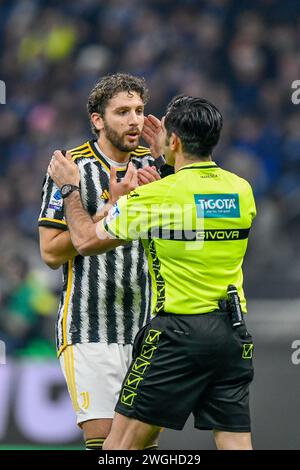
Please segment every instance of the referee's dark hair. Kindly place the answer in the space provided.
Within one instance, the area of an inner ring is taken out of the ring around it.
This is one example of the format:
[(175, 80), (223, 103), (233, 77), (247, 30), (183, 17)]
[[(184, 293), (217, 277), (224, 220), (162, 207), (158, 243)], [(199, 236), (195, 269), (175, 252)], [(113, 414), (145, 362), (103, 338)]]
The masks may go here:
[(174, 132), (181, 140), (183, 151), (186, 154), (200, 157), (206, 157), (211, 155), (213, 149), (218, 142), (223, 123), (223, 119), (219, 110), (210, 102), (202, 98), (182, 95), (178, 95), (171, 100), (167, 107), (166, 114), (164, 122), (168, 138)]

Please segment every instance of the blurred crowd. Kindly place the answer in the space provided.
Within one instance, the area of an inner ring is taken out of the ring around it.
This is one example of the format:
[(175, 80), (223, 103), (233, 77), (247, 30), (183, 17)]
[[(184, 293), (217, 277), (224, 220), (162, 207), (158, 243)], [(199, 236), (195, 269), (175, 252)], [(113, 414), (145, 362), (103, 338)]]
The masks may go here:
[(40, 351), (51, 354), (54, 335), (53, 325), (61, 279), (60, 273), (51, 271), (41, 263), (37, 242), (37, 220), (40, 204), (41, 186), (52, 151), (57, 148), (73, 148), (91, 137), (86, 109), (87, 97), (92, 86), (103, 74), (125, 71), (146, 77), (151, 97), (146, 112), (161, 116), (169, 99), (179, 93), (203, 96), (215, 103), (222, 111), (225, 123), (222, 139), (213, 156), (220, 165), (248, 179), (253, 186), (257, 200), (258, 214), (246, 263), (246, 292), (255, 297), (290, 297), (298, 295), (300, 276), (300, 258), (298, 254), (298, 238), (300, 231), (300, 107), (292, 103), (292, 82), (300, 78), (300, 2), (296, 0), (142, 0), (15, 0), (0, 0), (0, 79), (6, 83), (6, 104), (0, 105), (0, 218), (1, 222), (0, 243), (0, 337), (6, 341), (9, 353), (24, 354)]

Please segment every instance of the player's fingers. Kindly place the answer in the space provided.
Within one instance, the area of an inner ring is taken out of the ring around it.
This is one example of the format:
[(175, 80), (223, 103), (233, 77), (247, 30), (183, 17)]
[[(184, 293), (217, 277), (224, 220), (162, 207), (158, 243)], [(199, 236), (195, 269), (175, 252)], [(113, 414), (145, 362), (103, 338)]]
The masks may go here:
[(122, 181), (122, 183), (124, 186), (125, 187), (130, 188), (131, 182), (134, 172), (134, 170), (137, 171), (133, 165), (132, 162), (129, 162), (125, 176)]
[(133, 171), (133, 167), (132, 162), (129, 162), (125, 176), (123, 180), (124, 183), (130, 182), (132, 175)]
[(144, 170), (145, 172), (150, 174), (154, 176), (159, 173), (157, 171), (157, 170), (155, 166), (146, 166), (143, 168), (143, 172)]
[(136, 169), (135, 172), (133, 174), (131, 181), (131, 185), (132, 189), (135, 189), (138, 185), (138, 174)]
[(51, 166), (51, 162), (48, 166), (47, 172), (50, 177), (52, 178), (53, 176), (53, 171)]
[(161, 127), (160, 122), (158, 119), (158, 123), (147, 117), (144, 121), (144, 127), (151, 130), (152, 131), (156, 134), (157, 134)]
[(147, 118), (148, 118), (148, 120), (151, 124), (153, 126), (158, 130), (161, 128), (161, 123), (160, 119), (159, 119), (155, 116), (151, 114), (149, 114)]
[(148, 140), (152, 140), (154, 137), (154, 133), (151, 131), (146, 130), (148, 129), (143, 129), (142, 133), (142, 137)]
[(112, 165), (110, 172), (110, 184), (112, 185), (117, 183), (117, 172), (116, 167), (113, 167)]
[(129, 162), (126, 174), (124, 178), (121, 183), (123, 187), (127, 192), (132, 190), (136, 188), (138, 185), (138, 181), (137, 170), (134, 165), (130, 162)]
[(133, 164), (131, 163), (133, 162), (129, 162), (128, 169), (126, 173), (125, 179), (127, 179), (126, 182), (127, 184), (128, 182), (131, 186), (136, 187), (138, 184), (137, 170)]
[(53, 160), (57, 159), (60, 160), (65, 158), (61, 150), (55, 150), (52, 157)]
[(152, 134), (156, 134), (157, 132), (155, 128), (151, 124), (145, 123), (147, 124), (144, 124), (142, 131), (147, 132)]
[(68, 160), (72, 160), (72, 155), (70, 151), (67, 151), (65, 154), (65, 158)]
[(154, 167), (146, 167), (143, 169), (138, 170), (139, 172), (139, 178), (140, 176), (143, 180), (145, 185), (146, 184), (160, 179), (160, 176)]
[(138, 185), (144, 185), (149, 183), (151, 181), (148, 181), (148, 177), (147, 179), (143, 174), (139, 173), (138, 176)]
[(157, 134), (158, 130), (158, 128), (154, 125), (153, 124), (149, 119), (145, 125), (144, 123), (144, 128), (154, 133), (155, 134)]

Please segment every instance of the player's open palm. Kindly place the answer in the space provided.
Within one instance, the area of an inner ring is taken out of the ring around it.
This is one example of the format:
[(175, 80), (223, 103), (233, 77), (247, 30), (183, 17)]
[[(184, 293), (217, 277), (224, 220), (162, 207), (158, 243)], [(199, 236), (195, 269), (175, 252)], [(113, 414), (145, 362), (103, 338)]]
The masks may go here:
[(48, 167), (48, 173), (55, 183), (59, 188), (66, 184), (70, 184), (74, 185), (79, 186), (80, 178), (79, 170), (76, 164), (72, 160), (71, 152), (67, 152), (65, 156), (60, 150), (56, 150), (53, 154), (50, 163)]
[(151, 155), (155, 158), (158, 158), (163, 152), (163, 137), (162, 126), (161, 122), (158, 118), (150, 114), (144, 118), (144, 124), (142, 132), (142, 136), (149, 146), (151, 151)]
[(138, 175), (137, 170), (130, 161), (125, 177), (119, 183), (117, 180), (117, 174), (115, 166), (111, 168), (110, 177), (110, 202), (115, 203), (122, 195), (126, 195), (138, 186)]

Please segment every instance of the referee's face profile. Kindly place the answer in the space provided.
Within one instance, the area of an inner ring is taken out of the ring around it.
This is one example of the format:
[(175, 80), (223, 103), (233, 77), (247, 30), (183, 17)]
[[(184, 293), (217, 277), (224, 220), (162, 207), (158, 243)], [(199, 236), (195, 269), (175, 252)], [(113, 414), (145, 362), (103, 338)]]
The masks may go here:
[(103, 117), (98, 116), (97, 123), (97, 127), (101, 134), (103, 134), (106, 139), (118, 149), (125, 152), (129, 152), (135, 149), (139, 144), (141, 134), (144, 123), (144, 104), (140, 95), (134, 91), (122, 91), (115, 94), (108, 102)]

